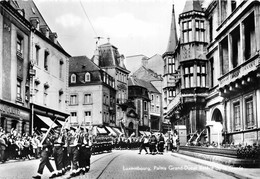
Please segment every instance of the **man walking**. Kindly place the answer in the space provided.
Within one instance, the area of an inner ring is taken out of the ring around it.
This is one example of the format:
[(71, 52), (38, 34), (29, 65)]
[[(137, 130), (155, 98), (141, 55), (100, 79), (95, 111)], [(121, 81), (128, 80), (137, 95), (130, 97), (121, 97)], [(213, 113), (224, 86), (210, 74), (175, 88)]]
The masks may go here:
[(146, 137), (148, 136), (141, 135), (140, 143), (139, 152), (138, 154), (141, 154), (142, 150), (144, 149), (147, 155), (148, 153), (146, 147), (149, 141), (150, 140)]
[(44, 167), (46, 166), (52, 174), (49, 178), (54, 178), (56, 177), (56, 173), (55, 175), (54, 170), (50, 162), (49, 158), (51, 154), (51, 150), (52, 144), (50, 138), (49, 133), (46, 133), (46, 135), (47, 135), (45, 139), (44, 138), (41, 140), (45, 140), (42, 143), (41, 159), (40, 162), (37, 173), (37, 175), (32, 177), (36, 179), (41, 179), (41, 175), (43, 174)]

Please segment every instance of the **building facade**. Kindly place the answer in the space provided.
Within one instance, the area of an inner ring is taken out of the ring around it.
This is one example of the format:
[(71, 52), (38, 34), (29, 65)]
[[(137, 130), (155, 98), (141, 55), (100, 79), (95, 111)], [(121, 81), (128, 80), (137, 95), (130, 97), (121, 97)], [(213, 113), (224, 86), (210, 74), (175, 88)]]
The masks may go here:
[(115, 79), (104, 71), (99, 67), (91, 60), (85, 56), (80, 56), (76, 57), (70, 57), (69, 78), (69, 103), (68, 110), (70, 114), (70, 124), (73, 126), (83, 125), (90, 126), (111, 126), (109, 127), (115, 126), (116, 118), (116, 100)]
[(128, 74), (131, 72), (127, 70), (124, 64), (124, 56), (119, 54), (119, 52), (117, 48), (111, 44), (110, 43), (106, 43), (99, 46), (98, 45), (96, 56), (95, 54), (94, 62), (104, 71), (115, 79), (116, 99), (116, 126), (120, 126), (122, 121), (124, 117), (124, 112), (121, 107), (121, 104), (126, 103), (128, 98)]
[[(201, 140), (205, 139), (209, 142), (242, 144), (245, 145), (259, 142), (259, 121), (260, 121), (258, 108), (259, 102), (259, 51), (260, 43), (258, 39), (260, 35), (259, 26), (260, 21), (259, 16), (260, 1), (233, 1), (219, 0), (213, 1), (206, 5), (195, 0), (193, 1), (187, 1), (183, 13), (179, 15), (180, 31), (180, 42), (173, 52), (173, 56), (175, 61), (175, 71), (180, 74), (176, 80), (177, 91), (176, 95), (168, 105), (165, 115), (170, 118), (173, 122), (186, 125), (188, 134), (196, 133), (197, 135), (202, 134)], [(164, 57), (169, 55), (165, 52)], [(191, 105), (187, 109), (187, 104)]]
[(210, 4), (206, 10), (208, 22), (208, 39), (209, 43), (207, 56), (208, 60), (209, 76), (208, 78), (210, 87), (206, 110), (207, 114), (207, 133), (210, 141), (217, 141), (217, 134), (221, 133), (221, 140), (231, 143), (240, 144), (251, 144), (259, 142), (260, 133), (259, 129), (260, 119), (260, 114), (258, 109), (260, 101), (259, 76), (259, 55), (260, 43), (259, 38), (260, 34), (259, 27), (260, 22), (259, 15), (260, 1), (215, 1)]
[(1, 70), (0, 79), (0, 122), (1, 126), (6, 132), (10, 132), (12, 129), (16, 129), (20, 134), (29, 133), (30, 129), (30, 106), (29, 99), (30, 95), (29, 90), (29, 84), (30, 80), (29, 73), (30, 49), (30, 31), (31, 27), (29, 22), (25, 20), (23, 11), (17, 10), (17, 5), (12, 2), (0, 1), (0, 8), (1, 11), (0, 16), (0, 72)]

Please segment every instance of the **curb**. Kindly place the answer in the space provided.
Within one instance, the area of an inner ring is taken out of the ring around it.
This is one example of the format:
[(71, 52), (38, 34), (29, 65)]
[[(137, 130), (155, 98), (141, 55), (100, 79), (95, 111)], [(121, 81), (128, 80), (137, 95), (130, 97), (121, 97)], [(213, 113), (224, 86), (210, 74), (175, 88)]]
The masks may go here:
[[(204, 166), (209, 167), (214, 170), (220, 172), (224, 173), (237, 178), (242, 179), (256, 179), (253, 177), (249, 177), (235, 173), (231, 171), (226, 170), (218, 167), (213, 167), (207, 164), (203, 163), (199, 161), (195, 161), (195, 158), (193, 157), (188, 156), (183, 154), (179, 154), (178, 152), (178, 154), (172, 153), (171, 155), (176, 157), (181, 158), (183, 159), (191, 162), (197, 164)], [(204, 159), (199, 159), (202, 160)]]

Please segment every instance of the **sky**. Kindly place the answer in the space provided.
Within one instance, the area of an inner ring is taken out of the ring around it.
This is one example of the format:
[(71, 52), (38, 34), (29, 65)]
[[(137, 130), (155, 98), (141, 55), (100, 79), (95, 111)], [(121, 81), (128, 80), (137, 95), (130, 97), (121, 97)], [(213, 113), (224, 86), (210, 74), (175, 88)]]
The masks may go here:
[(67, 52), (72, 56), (78, 56), (85, 55), (90, 58), (94, 55), (97, 39), (94, 37), (102, 37), (99, 42), (99, 44), (107, 43), (109, 37), (109, 42), (118, 48), (120, 54), (122, 54), (126, 57), (129, 56), (142, 54), (148, 57), (158, 54), (162, 55), (165, 52), (169, 38), (172, 12), (172, 4), (175, 3), (175, 12), (177, 27), (177, 31), (179, 31), (178, 20), (179, 13), (183, 11), (185, 0), (80, 0), (33, 0), (52, 31), (58, 33), (58, 41)]

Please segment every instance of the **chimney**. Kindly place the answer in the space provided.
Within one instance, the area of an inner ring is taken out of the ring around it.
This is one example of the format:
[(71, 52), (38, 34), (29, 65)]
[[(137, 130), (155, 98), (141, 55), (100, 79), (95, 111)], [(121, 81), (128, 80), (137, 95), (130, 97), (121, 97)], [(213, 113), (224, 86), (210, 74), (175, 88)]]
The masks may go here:
[(48, 39), (49, 37), (49, 29), (47, 25), (42, 25), (40, 26), (40, 30)]
[(39, 30), (39, 18), (37, 17), (31, 17), (30, 20), (31, 25), (35, 28), (33, 29)]
[(53, 32), (49, 34), (50, 40), (56, 44), (57, 44), (57, 37), (58, 37), (56, 32)]

